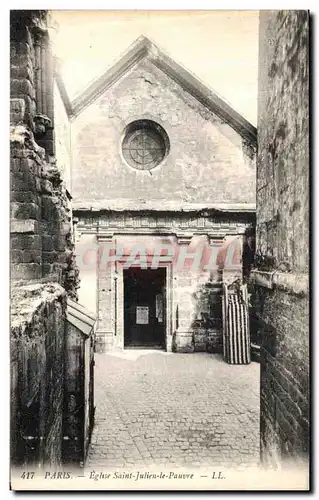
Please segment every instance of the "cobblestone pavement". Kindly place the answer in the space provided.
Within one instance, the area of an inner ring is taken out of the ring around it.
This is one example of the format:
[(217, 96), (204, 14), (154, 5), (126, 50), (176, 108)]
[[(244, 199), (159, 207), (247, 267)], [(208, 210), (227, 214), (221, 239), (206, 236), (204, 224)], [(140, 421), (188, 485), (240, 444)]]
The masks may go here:
[(203, 353), (185, 354), (175, 354), (158, 351), (143, 351), (127, 350), (122, 353), (110, 354), (95, 354), (95, 391), (96, 419), (87, 462), (87, 467), (119, 468), (155, 465), (182, 467), (238, 466), (257, 465), (259, 458), (259, 364), (255, 363), (245, 366), (227, 365), (219, 355)]

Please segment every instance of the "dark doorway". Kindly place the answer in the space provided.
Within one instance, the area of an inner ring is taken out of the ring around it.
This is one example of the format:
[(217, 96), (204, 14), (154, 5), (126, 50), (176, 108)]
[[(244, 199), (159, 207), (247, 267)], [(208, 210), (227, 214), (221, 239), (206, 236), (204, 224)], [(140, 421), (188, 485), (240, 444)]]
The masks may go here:
[(154, 270), (150, 269), (130, 268), (123, 271), (124, 275), (124, 347), (129, 348), (140, 347), (147, 348), (165, 348), (166, 314), (165, 284), (166, 278), (166, 268), (161, 268)]

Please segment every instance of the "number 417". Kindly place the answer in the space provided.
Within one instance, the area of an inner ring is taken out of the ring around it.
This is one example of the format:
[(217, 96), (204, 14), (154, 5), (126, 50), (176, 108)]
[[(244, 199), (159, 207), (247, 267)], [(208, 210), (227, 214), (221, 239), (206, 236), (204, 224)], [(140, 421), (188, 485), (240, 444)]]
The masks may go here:
[(23, 472), (21, 476), (22, 479), (33, 479), (35, 473), (33, 472)]

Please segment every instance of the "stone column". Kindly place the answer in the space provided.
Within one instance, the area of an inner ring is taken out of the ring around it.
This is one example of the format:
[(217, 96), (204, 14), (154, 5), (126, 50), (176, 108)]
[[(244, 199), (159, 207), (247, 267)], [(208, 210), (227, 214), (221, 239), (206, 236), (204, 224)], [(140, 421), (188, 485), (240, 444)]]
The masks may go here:
[(31, 34), (29, 26), (32, 22), (32, 16), (28, 17), (22, 14), (23, 11), (13, 11), (10, 15), (10, 96), (11, 100), (10, 119), (11, 126), (23, 122), (33, 131), (34, 125), (33, 121), (36, 110), (35, 100), (36, 96), (35, 92), (34, 73), (34, 53), (33, 38)]
[[(192, 293), (194, 280), (194, 276), (189, 267), (186, 268), (178, 261), (174, 274), (174, 309), (173, 313), (175, 317), (175, 329), (173, 337), (173, 350), (177, 352), (194, 352), (194, 347), (192, 325), (194, 314), (192, 298)], [(178, 242), (180, 250), (183, 248), (187, 251), (192, 236), (178, 235)]]
[(54, 156), (53, 123), (54, 118), (53, 107), (53, 60), (49, 37), (47, 30), (36, 26), (32, 31), (34, 39), (35, 74), (36, 109), (35, 122), (35, 134), (38, 144), (45, 149), (48, 156)]
[(116, 284), (114, 279), (115, 275), (110, 263), (107, 260), (105, 254), (106, 250), (112, 242), (112, 234), (108, 235), (98, 235), (97, 246), (98, 244), (97, 261), (97, 289), (96, 293), (98, 322), (96, 334), (96, 341), (95, 346), (96, 352), (104, 352), (110, 350), (113, 348), (115, 334), (115, 295), (114, 291)]

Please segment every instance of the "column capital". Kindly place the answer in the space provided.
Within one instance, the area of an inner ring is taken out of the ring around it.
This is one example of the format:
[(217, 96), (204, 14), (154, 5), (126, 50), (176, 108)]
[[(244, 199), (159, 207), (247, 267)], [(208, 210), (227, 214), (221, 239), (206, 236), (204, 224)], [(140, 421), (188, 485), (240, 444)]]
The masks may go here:
[(176, 236), (178, 244), (180, 244), (189, 245), (189, 244), (191, 240), (194, 235), (192, 231), (192, 233), (185, 233), (187, 232), (179, 233), (181, 232), (177, 233), (176, 232)]
[(101, 233), (96, 235), (97, 237), (97, 241), (98, 243), (107, 242), (111, 243), (113, 239), (114, 235), (113, 231), (112, 233)]

